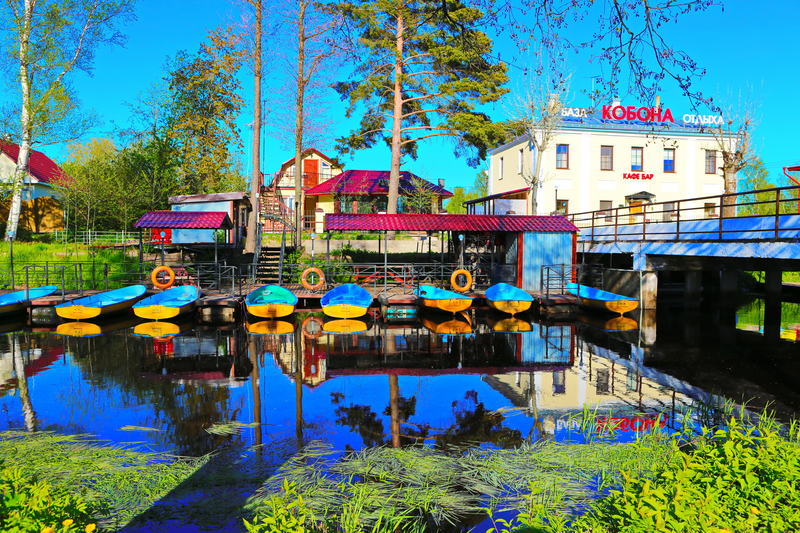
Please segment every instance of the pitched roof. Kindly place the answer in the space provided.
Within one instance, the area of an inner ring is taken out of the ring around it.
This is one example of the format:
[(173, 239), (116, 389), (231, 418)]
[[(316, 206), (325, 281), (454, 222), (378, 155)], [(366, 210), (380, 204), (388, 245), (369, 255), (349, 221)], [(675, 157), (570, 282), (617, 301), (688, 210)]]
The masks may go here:
[[(306, 154), (314, 153), (332, 165), (337, 165), (332, 159), (321, 152), (315, 148), (311, 147), (302, 152), (303, 157), (308, 155)], [(295, 157), (293, 156), (284, 162), (281, 166), (281, 171), (285, 170), (289, 166), (293, 165), (295, 161)]]
[[(305, 196), (317, 196), (335, 194), (351, 195), (355, 196), (362, 195), (388, 195), (388, 183), (390, 175), (390, 171), (360, 170), (350, 170), (325, 181), (305, 192)], [(444, 198), (452, 198), (453, 194), (442, 187), (433, 184), (407, 171), (400, 171), (399, 194), (406, 195), (414, 189), (412, 177), (425, 182), (433, 193)]]
[(520, 194), (529, 191), (528, 187), (507, 191), (490, 195), (466, 201), (463, 202), (463, 205), (468, 205), (487, 202), (487, 201), (495, 199), (500, 199), (508, 196)]
[(483, 215), (398, 214), (390, 215), (380, 214), (327, 214), (325, 218), (325, 230), (361, 231), (461, 231), (484, 232), (577, 232), (578, 228), (562, 216)]
[(202, 194), (190, 195), (170, 196), (168, 199), (170, 204), (179, 204), (198, 203), (211, 202), (234, 201), (247, 201), (249, 204), (249, 198), (247, 194), (243, 192), (231, 192), (227, 193), (220, 193)]
[(223, 212), (179, 211), (149, 211), (139, 219), (134, 226), (136, 228), (157, 228), (180, 229), (232, 229), (233, 225), (227, 213)]
[[(59, 166), (43, 153), (36, 150), (31, 150), (28, 162), (28, 171), (38, 182), (50, 184), (56, 178), (65, 174)], [(4, 153), (15, 163), (17, 163), (19, 154), (19, 145), (0, 140), (0, 152)]]

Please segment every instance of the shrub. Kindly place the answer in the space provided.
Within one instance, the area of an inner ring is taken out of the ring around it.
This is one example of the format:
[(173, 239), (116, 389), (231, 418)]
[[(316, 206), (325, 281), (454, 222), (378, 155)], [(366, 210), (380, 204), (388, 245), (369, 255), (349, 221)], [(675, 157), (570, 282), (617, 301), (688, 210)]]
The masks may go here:
[(5, 532), (34, 532), (95, 531), (95, 525), (89, 505), (81, 497), (51, 488), (49, 482), (27, 479), (19, 468), (5, 469), (0, 476), (0, 490), (2, 490), (2, 503), (0, 507), (0, 528)]

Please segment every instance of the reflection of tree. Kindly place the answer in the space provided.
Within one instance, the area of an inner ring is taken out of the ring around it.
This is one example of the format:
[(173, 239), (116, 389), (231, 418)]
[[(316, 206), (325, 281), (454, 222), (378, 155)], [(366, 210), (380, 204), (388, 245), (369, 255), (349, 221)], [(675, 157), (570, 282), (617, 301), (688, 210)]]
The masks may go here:
[(14, 371), (16, 375), (17, 385), (24, 415), (26, 430), (32, 432), (37, 430), (38, 423), (36, 418), (36, 414), (33, 408), (27, 384), (27, 378), (24, 365), (22, 350), (17, 334), (12, 334), (11, 339), (11, 348), (13, 361)]
[[(352, 405), (348, 407), (341, 406), (336, 409), (337, 425), (348, 427), (361, 436), (366, 447), (385, 445), (407, 445), (420, 444), (429, 437), (435, 438), (436, 446), (443, 447), (480, 442), (491, 443), (504, 448), (519, 446), (523, 441), (520, 431), (504, 427), (505, 417), (501, 414), (487, 410), (482, 402), (478, 402), (477, 391), (467, 391), (463, 402), (453, 402), (454, 423), (450, 427), (438, 429), (426, 424), (414, 424), (410, 420), (416, 413), (417, 397), (405, 398), (398, 395), (394, 412), (398, 423), (405, 423), (401, 433), (386, 439), (383, 422), (368, 405)], [(331, 399), (333, 404), (340, 405), (345, 396), (340, 393), (333, 393)], [(382, 413), (387, 416), (394, 415), (391, 403)]]

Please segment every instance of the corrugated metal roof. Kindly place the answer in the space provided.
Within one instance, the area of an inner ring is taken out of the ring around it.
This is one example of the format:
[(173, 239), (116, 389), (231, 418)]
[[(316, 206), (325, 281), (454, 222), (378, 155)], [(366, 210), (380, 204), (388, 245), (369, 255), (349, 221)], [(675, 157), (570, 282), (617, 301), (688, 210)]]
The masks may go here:
[[(388, 183), (390, 176), (390, 171), (358, 170), (349, 170), (331, 178), (306, 191), (304, 196), (316, 196), (336, 194), (357, 196), (362, 195), (388, 195)], [(406, 195), (415, 189), (411, 178), (420, 180), (427, 184), (430, 190), (435, 194), (444, 198), (452, 198), (453, 194), (442, 187), (433, 184), (407, 171), (400, 171), (399, 195)]]
[(202, 194), (192, 195), (170, 196), (169, 201), (170, 204), (203, 203), (208, 202), (233, 201), (247, 201), (249, 204), (249, 198), (246, 193), (240, 192), (230, 192), (228, 193), (222, 193)]
[(325, 230), (362, 231), (461, 231), (484, 232), (529, 232), (533, 231), (564, 232), (577, 232), (578, 228), (562, 216), (483, 215), (398, 214), (391, 215), (381, 214), (327, 214), (325, 220)]
[[(31, 150), (29, 155), (28, 166), (28, 171), (38, 182), (50, 184), (58, 180), (59, 177), (65, 176), (61, 168), (43, 153), (35, 150)], [(5, 153), (16, 165), (19, 155), (19, 145), (0, 141), (0, 152)]]
[(232, 229), (233, 225), (227, 213), (221, 212), (179, 211), (148, 211), (133, 227), (138, 228), (192, 229)]

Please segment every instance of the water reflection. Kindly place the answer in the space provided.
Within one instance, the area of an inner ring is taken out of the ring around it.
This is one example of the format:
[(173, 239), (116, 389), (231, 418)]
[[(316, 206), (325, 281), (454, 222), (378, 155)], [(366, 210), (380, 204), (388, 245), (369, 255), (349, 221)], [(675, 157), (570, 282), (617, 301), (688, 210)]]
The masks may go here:
[[(756, 392), (762, 403), (778, 397), (779, 414), (798, 412), (797, 373), (776, 371), (795, 368), (781, 344), (764, 355), (762, 335), (748, 329), (750, 308), (742, 308), (738, 320), (721, 314), (659, 310), (656, 341), (656, 314), (642, 314), (639, 319), (586, 317), (577, 322), (546, 322), (522, 314), (515, 318), (474, 310), (456, 315), (425, 314), (412, 323), (388, 323), (372, 320), (326, 320), (311, 314), (223, 327), (198, 326), (190, 322), (133, 322), (131, 317), (91, 324), (68, 323), (51, 329), (39, 328), (0, 335), (0, 428), (90, 433), (120, 443), (143, 440), (156, 449), (194, 456), (232, 445), (254, 446), (260, 455), (272, 442), (289, 440), (299, 447), (312, 440), (324, 439), (338, 449), (378, 446), (432, 445), (441, 447), (485, 443), (507, 447), (538, 438), (566, 439), (577, 429), (568, 416), (581, 413), (586, 405), (595, 406), (622, 435), (632, 436), (654, 420), (638, 413), (676, 413), (697, 401), (711, 401), (719, 391), (732, 398), (738, 389)], [(257, 424), (233, 434), (206, 431), (213, 426), (232, 421)], [(769, 361), (769, 377), (752, 363)], [(724, 346), (719, 340), (722, 335), (732, 336)]]

